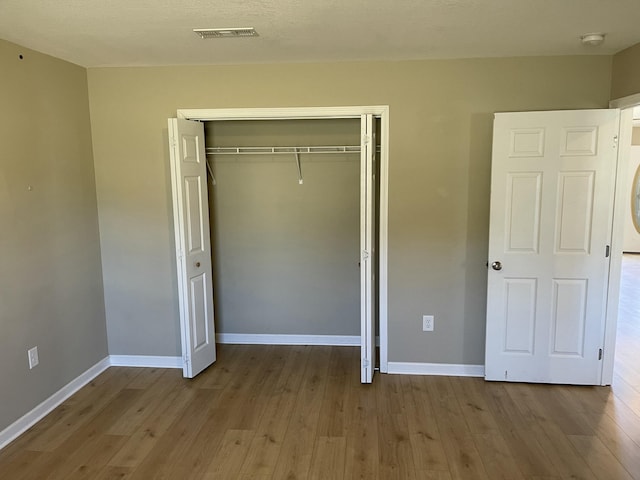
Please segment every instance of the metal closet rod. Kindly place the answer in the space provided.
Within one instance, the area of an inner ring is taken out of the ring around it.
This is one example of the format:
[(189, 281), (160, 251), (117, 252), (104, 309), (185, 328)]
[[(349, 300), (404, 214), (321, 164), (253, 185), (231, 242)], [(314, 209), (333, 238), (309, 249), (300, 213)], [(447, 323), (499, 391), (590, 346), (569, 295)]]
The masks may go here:
[[(253, 155), (266, 154), (270, 155), (277, 154), (293, 154), (296, 162), (298, 175), (298, 183), (303, 185), (303, 178), (299, 154), (312, 154), (316, 153), (320, 154), (361, 153), (361, 145), (349, 145), (347, 146), (283, 146), (261, 147), (257, 146), (247, 147), (206, 147), (205, 151), (207, 155)], [(216, 181), (210, 164), (207, 161), (207, 166), (214, 185), (216, 185)]]
[(208, 147), (205, 149), (207, 155), (243, 154), (247, 155), (264, 154), (311, 154), (316, 153), (320, 154), (359, 153), (361, 149), (360, 145), (347, 146), (274, 146), (270, 147), (268, 146), (263, 147), (259, 146), (243, 147)]

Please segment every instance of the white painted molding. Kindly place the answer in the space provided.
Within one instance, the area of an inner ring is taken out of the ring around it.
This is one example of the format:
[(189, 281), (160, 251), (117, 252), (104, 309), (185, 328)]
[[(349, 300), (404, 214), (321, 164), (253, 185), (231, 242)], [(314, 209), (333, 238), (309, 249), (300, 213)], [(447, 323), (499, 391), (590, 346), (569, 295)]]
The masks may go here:
[(137, 367), (160, 368), (183, 368), (182, 358), (179, 356), (153, 356), (131, 355), (111, 355), (109, 358), (111, 366)]
[(109, 357), (106, 357), (77, 377), (16, 421), (0, 432), (0, 449), (3, 448), (34, 425), (76, 392), (104, 371), (111, 365)]
[(395, 374), (424, 375), (453, 376), (478, 377), (484, 377), (485, 370), (484, 365), (452, 364), (428, 363), (398, 362), (388, 362), (388, 374)]
[(313, 345), (336, 346), (360, 346), (360, 336), (320, 335), (292, 335), (270, 334), (247, 334), (225, 333), (218, 333), (216, 337), (217, 342), (223, 344), (259, 344), (282, 345)]
[(236, 120), (301, 119), (346, 118), (358, 118), (363, 114), (386, 115), (389, 110), (389, 105), (377, 105), (375, 106), (350, 106), (328, 107), (309, 107), (243, 108), (213, 109), (177, 109), (177, 117), (194, 120)]
[(622, 109), (626, 108), (633, 107), (640, 105), (640, 93), (638, 93), (612, 100), (609, 103), (610, 108), (618, 108)]

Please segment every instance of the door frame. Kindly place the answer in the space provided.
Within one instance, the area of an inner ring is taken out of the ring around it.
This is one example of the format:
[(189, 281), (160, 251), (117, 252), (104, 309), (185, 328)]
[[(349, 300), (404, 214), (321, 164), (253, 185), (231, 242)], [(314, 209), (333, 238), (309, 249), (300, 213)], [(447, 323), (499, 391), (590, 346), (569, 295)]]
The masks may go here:
[(633, 107), (640, 105), (640, 94), (635, 94), (610, 101), (609, 107), (620, 109), (620, 128), (618, 142), (618, 156), (615, 187), (615, 191), (611, 239), (611, 254), (606, 309), (604, 340), (604, 350), (602, 366), (601, 385), (611, 385), (613, 379), (619, 302), (621, 277), (623, 243), (624, 239), (625, 207), (628, 200), (629, 188), (626, 174), (630, 159), (630, 148), (625, 148), (631, 144), (633, 113)]
[(372, 114), (380, 119), (380, 169), (379, 192), (380, 202), (378, 214), (379, 230), (379, 273), (379, 317), (380, 372), (388, 373), (388, 216), (388, 174), (389, 152), (389, 105), (383, 105), (372, 106), (303, 107), (267, 108), (188, 109), (177, 109), (177, 117), (190, 120), (211, 121), (234, 120), (267, 120), (288, 119), (293, 120), (316, 119), (348, 119), (359, 118), (363, 115)]

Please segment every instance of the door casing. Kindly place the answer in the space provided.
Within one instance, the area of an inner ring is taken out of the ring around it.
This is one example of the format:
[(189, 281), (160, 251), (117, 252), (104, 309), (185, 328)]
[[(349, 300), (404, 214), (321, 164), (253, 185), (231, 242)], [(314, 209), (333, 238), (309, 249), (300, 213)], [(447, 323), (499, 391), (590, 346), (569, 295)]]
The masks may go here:
[(630, 160), (630, 150), (633, 121), (633, 107), (640, 105), (640, 93), (610, 101), (610, 108), (617, 108), (621, 109), (620, 118), (619, 142), (612, 230), (611, 258), (609, 273), (609, 284), (606, 309), (604, 348), (602, 371), (602, 385), (611, 385), (613, 380), (618, 312), (619, 308), (622, 255), (624, 239), (625, 207), (629, 197), (629, 187), (626, 175)]
[(190, 120), (211, 121), (234, 120), (267, 120), (288, 119), (293, 120), (316, 119), (348, 119), (359, 118), (363, 115), (371, 114), (378, 118), (380, 123), (380, 152), (379, 209), (378, 213), (379, 233), (378, 243), (379, 269), (379, 289), (378, 293), (379, 305), (379, 317), (380, 371), (386, 374), (388, 370), (388, 222), (388, 174), (389, 148), (389, 105), (379, 105), (376, 106), (316, 107), (256, 108), (207, 109), (177, 109), (177, 117)]

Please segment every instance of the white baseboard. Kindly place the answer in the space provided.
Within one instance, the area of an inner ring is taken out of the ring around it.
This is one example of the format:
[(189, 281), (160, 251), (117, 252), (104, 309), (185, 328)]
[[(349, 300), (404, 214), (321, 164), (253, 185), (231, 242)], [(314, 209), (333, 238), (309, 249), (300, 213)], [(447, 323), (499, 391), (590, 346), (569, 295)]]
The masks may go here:
[(450, 364), (428, 363), (396, 362), (388, 362), (388, 374), (395, 374), (428, 375), (453, 376), (484, 377), (484, 365)]
[(141, 367), (158, 368), (183, 368), (182, 358), (179, 356), (154, 356), (132, 355), (110, 355), (109, 359), (111, 366)]
[(108, 356), (77, 377), (23, 416), (0, 432), (0, 450), (23, 433), (57, 407), (81, 388), (87, 384), (110, 366), (110, 361)]
[(335, 346), (360, 346), (360, 336), (322, 335), (292, 335), (270, 334), (247, 334), (225, 333), (218, 333), (216, 337), (217, 342), (223, 344), (257, 344), (280, 345), (312, 345)]

